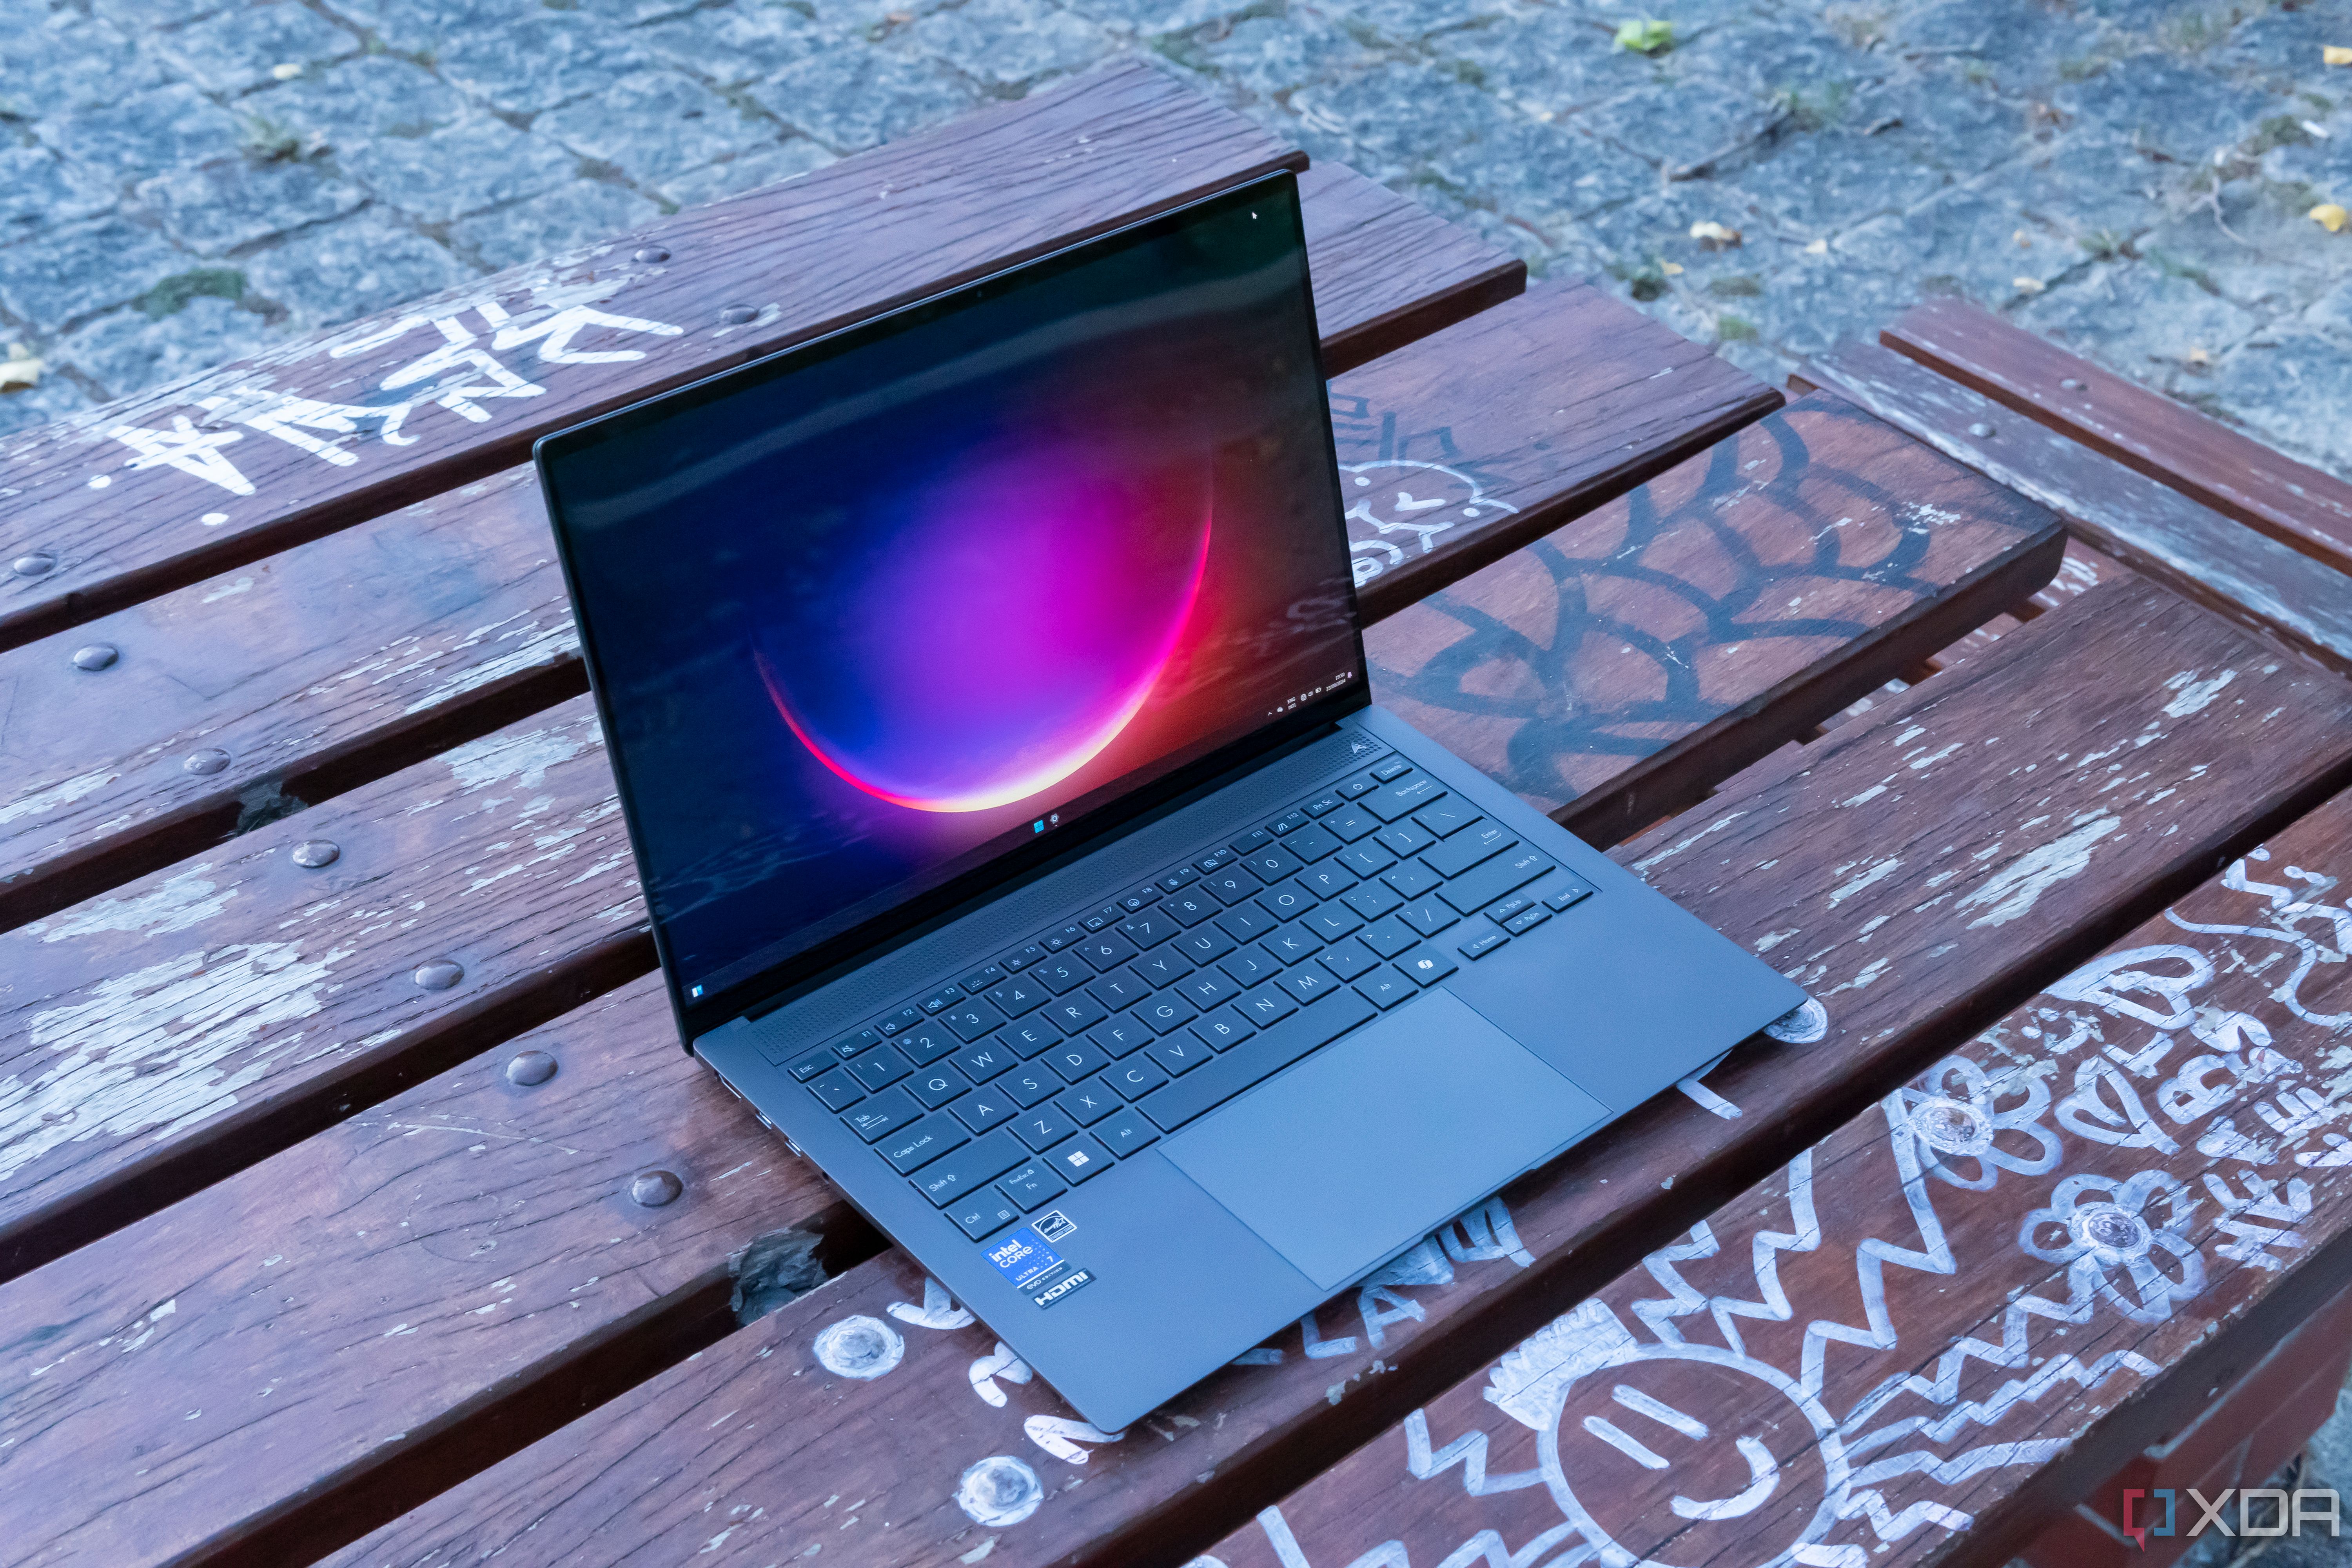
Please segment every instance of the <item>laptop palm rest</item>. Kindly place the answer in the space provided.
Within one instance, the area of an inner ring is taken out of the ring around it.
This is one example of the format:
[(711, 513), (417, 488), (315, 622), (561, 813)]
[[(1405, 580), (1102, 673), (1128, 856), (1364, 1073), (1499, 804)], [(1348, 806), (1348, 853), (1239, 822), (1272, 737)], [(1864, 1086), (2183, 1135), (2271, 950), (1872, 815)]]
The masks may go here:
[(1337, 1289), (1608, 1117), (1604, 1106), (1450, 993), (1428, 992), (1169, 1139), (1161, 1147), (1167, 1158), (1323, 1289)]

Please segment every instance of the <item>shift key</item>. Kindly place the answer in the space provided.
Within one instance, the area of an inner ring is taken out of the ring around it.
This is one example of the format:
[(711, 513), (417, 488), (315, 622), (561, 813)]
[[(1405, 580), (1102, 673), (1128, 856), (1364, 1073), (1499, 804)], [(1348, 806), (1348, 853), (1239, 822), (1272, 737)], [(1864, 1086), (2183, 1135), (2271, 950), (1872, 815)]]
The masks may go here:
[(1137, 1106), (1164, 1131), (1171, 1131), (1378, 1014), (1373, 1005), (1351, 990), (1339, 989), (1143, 1098)]
[(924, 1167), (913, 1178), (916, 1185), (937, 1205), (945, 1205), (1033, 1158), (1030, 1152), (1003, 1129), (990, 1132), (954, 1152)]
[(1469, 915), (1555, 868), (1553, 863), (1535, 849), (1522, 846), (1505, 855), (1500, 855), (1440, 888), (1439, 896), (1462, 914)]

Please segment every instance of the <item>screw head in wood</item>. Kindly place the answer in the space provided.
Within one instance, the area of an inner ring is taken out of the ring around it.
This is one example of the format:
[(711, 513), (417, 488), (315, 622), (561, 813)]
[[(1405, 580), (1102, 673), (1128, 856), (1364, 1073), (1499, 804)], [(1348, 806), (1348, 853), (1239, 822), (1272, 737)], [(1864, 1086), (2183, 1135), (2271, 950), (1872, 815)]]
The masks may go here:
[(759, 314), (758, 307), (747, 305), (731, 305), (721, 310), (719, 316), (722, 322), (729, 324), (747, 324), (756, 320)]
[(201, 776), (217, 773), (228, 766), (231, 758), (226, 751), (216, 748), (204, 748), (191, 753), (183, 760), (183, 769), (189, 773)]
[(334, 863), (340, 857), (340, 847), (333, 842), (322, 839), (315, 839), (299, 843), (291, 853), (292, 861), (299, 867), (310, 869), (322, 868)]
[(634, 254), (634, 260), (645, 264), (657, 264), (668, 260), (671, 254), (667, 248), (656, 244), (650, 244), (638, 248)]
[(2061, 389), (2071, 391), (2080, 391), (2084, 384), (2078, 378), (2067, 377), (2061, 380)]
[(520, 1052), (511, 1058), (505, 1068), (505, 1076), (510, 1083), (520, 1087), (536, 1086), (552, 1078), (558, 1070), (557, 1059), (551, 1054), (541, 1050), (532, 1049)]
[(112, 667), (120, 659), (120, 650), (113, 644), (93, 643), (76, 650), (72, 657), (73, 665), (81, 670), (92, 672), (101, 671)]
[(414, 980), (420, 987), (431, 991), (443, 991), (454, 986), (464, 977), (463, 966), (453, 961), (443, 958), (430, 961), (419, 966), (414, 973)]
[(45, 575), (56, 567), (57, 560), (53, 554), (38, 551), (27, 552), (14, 559), (10, 563), (12, 572), (18, 576), (29, 578)]
[(1988, 423), (1979, 421), (1970, 424), (1967, 428), (1967, 433), (1973, 437), (1982, 439), (1994, 436), (1994, 427)]
[(640, 1173), (633, 1179), (630, 1188), (630, 1197), (641, 1206), (653, 1207), (664, 1206), (674, 1201), (682, 1194), (683, 1186), (678, 1177), (667, 1170), (651, 1170)]

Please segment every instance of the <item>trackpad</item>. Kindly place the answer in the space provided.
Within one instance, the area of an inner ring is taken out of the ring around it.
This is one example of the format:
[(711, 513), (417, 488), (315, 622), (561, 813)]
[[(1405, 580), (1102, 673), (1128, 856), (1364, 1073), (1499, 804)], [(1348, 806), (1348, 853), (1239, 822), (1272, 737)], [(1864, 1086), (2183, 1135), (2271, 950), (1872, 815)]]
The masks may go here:
[(1607, 1116), (1605, 1107), (1449, 992), (1425, 994), (1169, 1139), (1161, 1148), (1169, 1159), (1322, 1289), (1332, 1290), (1454, 1215)]

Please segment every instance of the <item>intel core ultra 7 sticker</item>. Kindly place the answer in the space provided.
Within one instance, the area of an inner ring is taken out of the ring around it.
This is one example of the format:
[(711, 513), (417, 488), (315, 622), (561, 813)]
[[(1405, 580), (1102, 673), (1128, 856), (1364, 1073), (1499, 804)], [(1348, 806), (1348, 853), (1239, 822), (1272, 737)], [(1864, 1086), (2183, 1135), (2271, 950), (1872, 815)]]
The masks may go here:
[(986, 1247), (986, 1253), (992, 1265), (1017, 1287), (1024, 1287), (1061, 1264), (1060, 1256), (1041, 1238), (1033, 1227), (1024, 1226)]

